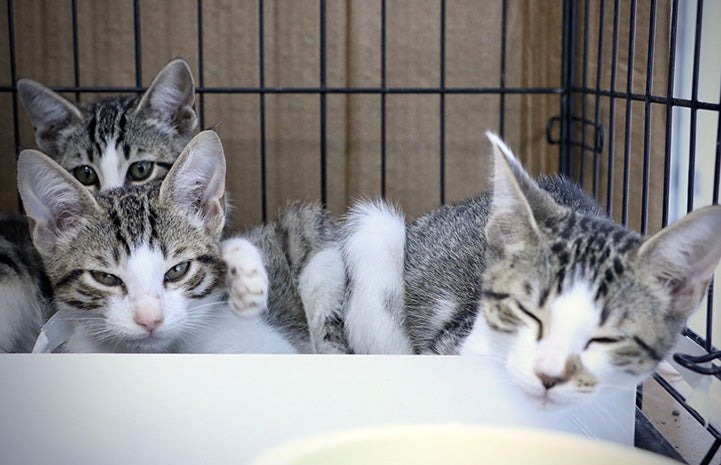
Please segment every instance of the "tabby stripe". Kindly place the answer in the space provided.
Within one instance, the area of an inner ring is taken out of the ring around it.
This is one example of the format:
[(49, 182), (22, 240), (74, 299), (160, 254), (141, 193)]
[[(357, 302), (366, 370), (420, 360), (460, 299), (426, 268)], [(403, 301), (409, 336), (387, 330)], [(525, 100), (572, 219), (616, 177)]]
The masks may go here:
[(122, 143), (125, 135), (125, 129), (127, 122), (127, 117), (125, 112), (123, 111), (119, 118), (118, 125), (118, 134), (116, 138), (116, 150), (122, 146), (125, 158), (128, 160), (130, 155), (129, 150), (129, 145)]
[(633, 336), (634, 342), (642, 349), (655, 361), (661, 361), (662, 358), (656, 351), (637, 336)]
[(8, 255), (4, 254), (0, 254), (0, 264), (4, 264), (8, 266), (14, 270), (18, 275), (22, 274), (22, 272), (20, 268), (14, 260)]
[(59, 288), (63, 287), (70, 282), (78, 279), (85, 271), (81, 269), (74, 269), (56, 282), (55, 287)]
[(209, 287), (202, 291), (198, 293), (186, 294), (189, 298), (194, 299), (201, 299), (208, 296), (209, 295), (213, 292), (214, 288), (213, 286), (209, 286)]
[(150, 226), (151, 231), (150, 232), (150, 239), (151, 245), (155, 240), (159, 240), (159, 236), (157, 230), (157, 217), (155, 212), (152, 208), (148, 208), (148, 219)]
[(94, 300), (106, 298), (106, 294), (93, 288), (84, 287), (82, 288), (75, 289), (76, 293)]
[(541, 293), (539, 300), (539, 308), (543, 308), (545, 305), (548, 298), (549, 294), (550, 291), (548, 289), (544, 289)]
[(206, 254), (199, 256), (195, 258), (201, 263), (213, 265), (217, 269), (215, 270), (220, 270), (224, 269), (224, 262), (218, 257), (213, 255)]
[[(96, 116), (94, 112), (89, 119), (88, 126), (88, 132), (91, 136), (91, 139), (95, 140), (96, 122)], [(94, 161), (94, 155), (92, 150), (87, 151), (87, 157), (92, 164)], [(96, 143), (95, 145), (98, 149), (98, 153), (99, 157), (103, 155)]]
[(92, 137), (93, 143), (98, 153), (98, 157), (102, 157), (103, 153), (100, 137), (100, 129), (98, 123), (102, 124), (100, 112), (101, 107), (96, 109), (95, 116), (95, 123), (93, 127), (93, 132), (91, 133)]
[(492, 291), (481, 291), (481, 296), (496, 300), (502, 300), (507, 298), (511, 295), (507, 293), (500, 293)]
[(67, 300), (62, 299), (64, 303), (75, 308), (86, 310), (95, 310), (102, 307), (102, 304), (95, 304), (81, 301), (73, 299)]
[(606, 325), (605, 324), (610, 314), (611, 310), (611, 306), (607, 305), (604, 305), (601, 312), (600, 319), (600, 326)]
[(494, 313), (500, 322), (505, 324), (508, 326), (518, 326), (521, 322), (511, 309), (505, 305), (501, 304), (495, 307), (495, 308), (499, 310)]
[(102, 266), (107, 268), (110, 267), (110, 264), (102, 257), (98, 255), (97, 254), (94, 258), (94, 261), (98, 263)]
[(624, 267), (619, 258), (615, 258), (613, 263), (614, 271), (615, 271), (617, 275), (621, 275), (624, 271)]
[(114, 208), (109, 210), (109, 214), (110, 218), (113, 223), (116, 230), (116, 238), (124, 247), (127, 254), (130, 255), (131, 251), (130, 245), (127, 240), (123, 237), (122, 232), (122, 223), (118, 215), (116, 210)]
[(608, 291), (608, 288), (605, 282), (602, 282), (599, 286), (597, 290), (597, 292), (594, 298), (596, 300), (600, 300), (607, 295)]
[(207, 273), (203, 270), (199, 270), (190, 278), (186, 282), (186, 289), (189, 291), (193, 291), (202, 284), (207, 276)]

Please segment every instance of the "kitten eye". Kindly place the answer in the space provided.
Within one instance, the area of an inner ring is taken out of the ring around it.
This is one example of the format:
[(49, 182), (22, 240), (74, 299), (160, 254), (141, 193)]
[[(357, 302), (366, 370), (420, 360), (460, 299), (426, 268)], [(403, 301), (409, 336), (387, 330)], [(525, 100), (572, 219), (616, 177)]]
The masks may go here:
[(147, 179), (152, 174), (153, 170), (154, 163), (150, 161), (139, 161), (131, 164), (127, 173), (127, 177), (131, 180), (136, 181), (141, 181)]
[(90, 166), (86, 165), (75, 167), (72, 172), (76, 179), (86, 186), (93, 185), (98, 183), (98, 178), (96, 173), (94, 169)]
[(173, 282), (177, 281), (187, 274), (190, 264), (189, 260), (176, 265), (167, 271), (164, 277), (164, 282)]
[(518, 309), (530, 318), (536, 322), (538, 326), (537, 329), (537, 341), (540, 341), (542, 339), (543, 329), (543, 325), (540, 319), (536, 315), (531, 312), (524, 306), (520, 302), (516, 301)]
[(113, 287), (122, 285), (123, 283), (118, 277), (112, 274), (100, 271), (91, 271), (91, 276), (98, 282), (104, 285)]
[(584, 349), (584, 350), (589, 347), (592, 343), (601, 344), (612, 344), (620, 342), (624, 339), (623, 338), (603, 337), (598, 337), (596, 338), (591, 338), (587, 343)]

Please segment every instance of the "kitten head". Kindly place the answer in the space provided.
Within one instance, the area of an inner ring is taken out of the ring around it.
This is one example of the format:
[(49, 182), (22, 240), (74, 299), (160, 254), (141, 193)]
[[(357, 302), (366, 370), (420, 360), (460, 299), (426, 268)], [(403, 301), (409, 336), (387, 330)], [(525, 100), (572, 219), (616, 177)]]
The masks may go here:
[(168, 171), (174, 160), (197, 130), (197, 119), (194, 109), (194, 82), (186, 61), (177, 59), (165, 66), (142, 96), (122, 96), (109, 98), (86, 104), (74, 104), (41, 84), (28, 79), (20, 79), (17, 84), (20, 99), (32, 122), (38, 147), (73, 175), (82, 184), (94, 190), (105, 190), (126, 185), (139, 184), (163, 177)]
[(101, 192), (95, 197), (75, 179), (47, 156), (32, 150), (22, 151), (18, 163), (18, 183), (20, 193), (28, 214), (33, 241), (42, 256), (53, 287), (58, 308), (67, 310), (76, 327), (101, 350), (143, 352), (171, 350), (177, 341), (202, 325), (223, 295), (224, 269), (217, 245), (224, 222), (225, 159), (219, 139), (213, 132), (205, 131), (196, 136), (184, 150), (163, 181)]
[(532, 180), (502, 141), (490, 133), (495, 155), (493, 205), (485, 233), (489, 244), (481, 308), (492, 338), (497, 341), (511, 376), (530, 397), (547, 407), (571, 404), (589, 396), (603, 387), (633, 386), (653, 372), (659, 362), (668, 355), (687, 320), (702, 299), (711, 276), (721, 257), (721, 206), (702, 208), (647, 239), (601, 216), (580, 212), (558, 204)]

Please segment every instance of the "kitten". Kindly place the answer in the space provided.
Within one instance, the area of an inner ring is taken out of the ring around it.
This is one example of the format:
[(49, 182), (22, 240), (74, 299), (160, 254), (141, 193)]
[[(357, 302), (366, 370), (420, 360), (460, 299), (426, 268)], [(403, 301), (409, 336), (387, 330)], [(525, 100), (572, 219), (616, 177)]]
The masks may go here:
[(95, 192), (122, 186), (143, 183), (163, 177), (169, 170), (173, 162), (197, 130), (197, 118), (194, 108), (194, 82), (189, 66), (181, 59), (175, 59), (162, 69), (142, 96), (116, 96), (89, 103), (72, 103), (46, 87), (29, 79), (20, 79), (17, 84), (20, 99), (33, 124), (37, 146), (68, 171), (82, 184)]
[(442, 354), (487, 354), (502, 360), (508, 373), (533, 402), (549, 408), (579, 402), (607, 386), (633, 386), (649, 375), (671, 350), (687, 320), (702, 299), (713, 272), (721, 258), (721, 206), (701, 208), (647, 239), (603, 216), (581, 190), (558, 178), (543, 179), (544, 190), (527, 174), (501, 140), (489, 133), (494, 149), (494, 191), (455, 205), (445, 206), (406, 225), (398, 212), (384, 205), (362, 204), (354, 209), (347, 223), (344, 253), (352, 286), (365, 291), (349, 295), (344, 308), (347, 336), (355, 352)]
[(220, 141), (214, 133), (206, 130), (194, 138), (183, 151), (163, 181), (128, 186), (92, 194), (80, 182), (47, 156), (32, 150), (22, 151), (18, 163), (18, 187), (29, 217), (33, 241), (43, 260), (54, 291), (57, 308), (73, 325), (74, 331), (64, 349), (71, 352), (295, 352), (296, 348), (268, 324), (263, 314), (237, 318), (224, 300), (227, 294), (224, 284), (225, 268), (219, 254), (218, 243), (224, 223), (225, 161)]
[[(91, 191), (100, 191), (126, 185), (144, 183), (164, 176), (177, 156), (196, 131), (197, 119), (194, 109), (194, 84), (192, 75), (186, 62), (179, 59), (171, 62), (159, 73), (143, 96), (117, 96), (90, 103), (72, 103), (39, 83), (28, 79), (20, 79), (17, 84), (20, 99), (34, 125), (37, 146), (62, 166)], [(37, 260), (25, 227), (25, 234), (9, 223), (3, 223), (2, 230), (12, 227), (12, 234), (5, 234), (0, 249), (17, 265), (0, 272), (0, 287), (9, 298), (2, 315), (3, 329), (0, 333), (0, 351), (29, 351), (39, 332), (39, 325), (49, 315), (48, 304), (50, 295), (47, 291), (41, 261)]]
[(41, 258), (33, 246), (28, 233), (28, 224), (25, 217), (18, 215), (0, 214), (0, 295), (4, 299), (0, 308), (0, 352), (30, 352), (43, 323), (52, 314), (52, 290), (47, 276), (44, 271)]

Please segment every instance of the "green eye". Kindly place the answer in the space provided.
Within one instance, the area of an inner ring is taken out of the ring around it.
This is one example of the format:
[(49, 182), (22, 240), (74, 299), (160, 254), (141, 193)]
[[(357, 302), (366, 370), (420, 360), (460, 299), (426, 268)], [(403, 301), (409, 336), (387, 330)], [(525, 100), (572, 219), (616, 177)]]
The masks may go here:
[(104, 285), (113, 287), (122, 285), (123, 283), (118, 277), (112, 274), (100, 271), (91, 271), (90, 273), (93, 278), (99, 283)]
[(133, 181), (140, 181), (145, 180), (150, 177), (153, 171), (154, 163), (149, 161), (139, 161), (141, 162), (136, 162), (130, 165), (127, 175), (128, 178)]
[(185, 261), (174, 266), (168, 270), (164, 276), (164, 282), (173, 282), (177, 281), (187, 274), (190, 266), (190, 261)]
[(94, 185), (98, 183), (98, 178), (96, 173), (94, 169), (90, 166), (86, 165), (75, 167), (72, 172), (76, 179), (86, 186)]

